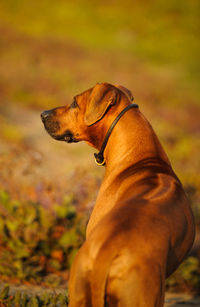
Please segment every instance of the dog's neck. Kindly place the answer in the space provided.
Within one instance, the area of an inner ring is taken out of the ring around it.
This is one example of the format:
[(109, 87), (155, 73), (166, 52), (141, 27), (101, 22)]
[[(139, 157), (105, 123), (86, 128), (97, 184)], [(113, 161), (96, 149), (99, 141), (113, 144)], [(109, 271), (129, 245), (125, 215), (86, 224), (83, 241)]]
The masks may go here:
[[(165, 163), (167, 171), (172, 174), (171, 166), (169, 161), (151, 126), (138, 109), (131, 109), (122, 117), (114, 128), (110, 136), (104, 152), (105, 163), (105, 173), (96, 202), (94, 209), (87, 227), (87, 238), (92, 232), (95, 226), (98, 222), (108, 211), (112, 209), (115, 202), (117, 178), (133, 166), (137, 166), (137, 162), (142, 162), (143, 166), (149, 166), (149, 161), (153, 161), (154, 165), (156, 163), (163, 166), (163, 162)], [(107, 129), (102, 130), (103, 126), (102, 126), (97, 138), (99, 143), (97, 148), (99, 151), (104, 138), (109, 127), (112, 123), (115, 116), (120, 112), (116, 112), (112, 118), (107, 118)], [(104, 195), (109, 195), (110, 198), (109, 207), (105, 201)], [(133, 183), (135, 177), (138, 181), (138, 176), (131, 176), (131, 182)], [(115, 188), (113, 193), (112, 187), (114, 183)], [(135, 191), (135, 195), (137, 195), (137, 191)], [(95, 133), (98, 133), (97, 129)]]
[(170, 165), (170, 163), (160, 143), (151, 126), (144, 116), (142, 115), (140, 111), (136, 109), (132, 109), (127, 112), (119, 121), (113, 130), (111, 134), (104, 152), (104, 156), (106, 163), (106, 168), (107, 172), (109, 172), (120, 166), (120, 169), (125, 168), (147, 158), (152, 158), (162, 160)]

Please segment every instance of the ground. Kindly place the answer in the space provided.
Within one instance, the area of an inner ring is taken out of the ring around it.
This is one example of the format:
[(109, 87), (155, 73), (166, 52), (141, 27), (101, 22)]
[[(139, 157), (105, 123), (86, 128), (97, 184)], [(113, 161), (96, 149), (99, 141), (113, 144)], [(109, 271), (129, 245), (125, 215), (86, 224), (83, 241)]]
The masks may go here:
[[(193, 1), (176, 6), (174, 1), (166, 1), (166, 7), (157, 6), (159, 1), (154, 1), (154, 6), (146, 1), (138, 1), (138, 5), (132, 10), (121, 7), (116, 8), (113, 16), (113, 6), (104, 1), (91, 6), (76, 0), (73, 5), (64, 1), (49, 5), (49, 1), (40, 1), (40, 10), (34, 1), (12, 1), (2, 0), (0, 6), (0, 85), (0, 188), (10, 191), (13, 197), (21, 200), (30, 199), (48, 207), (63, 194), (72, 191), (79, 185), (78, 193), (84, 193), (81, 185), (83, 180), (88, 183), (92, 182), (91, 178), (97, 178), (97, 184), (91, 187), (91, 202), (88, 209), (92, 207), (104, 169), (96, 166), (93, 157), (94, 150), (84, 143), (70, 145), (63, 142), (56, 142), (45, 132), (39, 114), (44, 110), (71, 102), (73, 96), (92, 86), (97, 82), (109, 82), (126, 86), (132, 91), (136, 102), (150, 121), (164, 146), (175, 170), (182, 182), (192, 201), (195, 215), (200, 218), (199, 204), (200, 178), (198, 170), (200, 163), (199, 150), (200, 146), (199, 69), (198, 33), (195, 41), (195, 29), (199, 24), (199, 1)], [(188, 306), (200, 305), (199, 301), (185, 294), (167, 294), (166, 306)], [(194, 255), (199, 253), (199, 242)]]
[[(93, 155), (94, 150), (89, 148), (86, 144), (76, 144), (75, 146), (57, 142), (51, 139), (44, 129), (40, 117), (40, 111), (36, 110), (35, 111), (25, 107), (19, 106), (17, 107), (11, 104), (7, 109), (8, 118), (16, 128), (20, 132), (23, 137), (23, 142), (16, 143), (3, 141), (0, 151), (1, 154), (0, 165), (1, 163), (2, 177), (4, 173), (4, 179), (9, 177), (10, 168), (12, 171), (12, 180), (8, 182), (16, 183), (15, 186), (18, 186), (17, 192), (23, 190), (22, 187), (27, 188), (27, 182), (31, 185), (46, 182), (47, 185), (53, 183), (55, 188), (56, 184), (60, 184), (61, 194), (65, 189), (64, 185), (62, 182), (66, 180), (68, 174), (72, 174), (74, 169), (76, 169), (83, 164), (89, 166), (91, 173), (96, 174), (100, 177), (102, 176), (102, 169), (97, 168), (94, 162)], [(183, 306), (187, 307), (196, 306), (200, 306), (200, 298), (193, 298), (192, 295), (180, 293), (166, 293), (165, 307), (176, 307)], [(27, 288), (29, 293), (41, 293), (41, 287), (31, 287), (31, 292), (29, 286), (14, 286), (11, 287), (12, 291), (20, 290), (25, 292)], [(54, 289), (55, 293), (65, 292), (65, 289)], [(8, 155), (12, 155), (12, 159), (8, 161)], [(78, 160), (75, 156), (79, 155)], [(6, 181), (3, 182), (6, 186)], [(18, 196), (20, 195), (16, 192)], [(41, 200), (45, 202), (46, 200)]]
[(166, 294), (165, 303), (164, 307), (180, 307), (182, 306), (187, 307), (200, 306), (200, 298), (198, 297), (192, 297), (191, 295), (183, 293), (168, 293)]

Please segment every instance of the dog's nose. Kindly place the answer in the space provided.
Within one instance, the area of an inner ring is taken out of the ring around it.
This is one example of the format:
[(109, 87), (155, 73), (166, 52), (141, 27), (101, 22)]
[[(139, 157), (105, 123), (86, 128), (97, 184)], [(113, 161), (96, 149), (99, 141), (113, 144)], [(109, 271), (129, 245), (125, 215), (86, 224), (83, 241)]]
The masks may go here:
[(51, 114), (51, 110), (46, 110), (48, 111), (45, 111), (41, 113), (41, 117), (42, 121), (43, 121), (48, 118)]

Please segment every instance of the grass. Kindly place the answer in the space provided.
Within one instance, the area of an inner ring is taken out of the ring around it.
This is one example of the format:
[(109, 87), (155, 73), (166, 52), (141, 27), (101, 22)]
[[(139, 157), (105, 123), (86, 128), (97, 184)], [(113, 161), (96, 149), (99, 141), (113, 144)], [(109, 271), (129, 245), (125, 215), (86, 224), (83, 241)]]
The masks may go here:
[[(1, 55), (6, 71), (1, 67), (3, 77), (4, 87), (8, 86), (9, 92), (9, 80), (12, 73), (12, 86), (13, 94), (10, 99), (33, 105), (43, 106), (56, 104), (57, 95), (59, 91), (64, 95), (63, 88), (74, 90), (94, 80), (98, 81), (112, 79), (109, 64), (102, 59), (97, 58), (92, 54), (103, 54), (109, 58), (112, 68), (118, 66), (120, 72), (125, 68), (131, 67), (134, 76), (133, 58), (147, 65), (144, 69), (152, 71), (159, 69), (166, 75), (166, 69), (169, 73), (169, 77), (179, 86), (176, 90), (190, 96), (197, 105), (200, 94), (199, 86), (200, 76), (200, 68), (199, 59), (200, 43), (198, 39), (200, 20), (199, 0), (195, 0), (184, 2), (180, 0), (170, 0), (165, 3), (160, 0), (156, 0), (149, 2), (132, 1), (128, 0), (122, 2), (116, 1), (111, 3), (94, 1), (68, 1), (60, 0), (59, 5), (54, 1), (26, 1), (2, 0), (0, 4), (0, 25), (14, 32), (14, 43), (9, 44), (9, 48), (2, 46)], [(36, 79), (42, 84), (35, 95), (33, 85)], [(61, 57), (59, 66), (58, 60), (54, 63), (48, 61), (51, 55)], [(21, 88), (18, 78), (20, 73), (20, 79), (27, 78), (25, 83)], [(73, 70), (66, 58), (75, 59)], [(84, 72), (95, 76), (95, 78), (84, 76)], [(39, 78), (46, 76), (46, 85)], [(181, 99), (175, 98), (173, 103), (180, 103)], [(75, 56), (69, 46), (74, 46)], [(98, 60), (101, 65), (95, 69), (91, 68), (98, 66)], [(13, 81), (17, 81), (13, 90)], [(65, 51), (65, 56), (60, 50)], [(4, 30), (2, 36), (4, 41)], [(18, 37), (21, 37), (20, 43)]]
[(30, 292), (26, 291), (14, 291), (14, 294), (12, 289), (7, 285), (6, 285), (1, 289), (0, 296), (0, 306), (9, 307), (15, 307), (15, 306), (19, 307), (19, 306), (23, 307), (27, 306), (28, 307), (43, 307), (41, 306), (62, 307), (67, 306), (68, 298), (66, 294), (67, 293), (61, 293), (57, 294), (56, 291), (52, 292), (46, 291), (44, 289), (40, 289), (40, 291), (36, 294), (31, 295)]
[[(200, 42), (197, 38), (199, 31), (199, 0), (193, 0), (185, 2), (172, 0), (165, 2), (157, 0), (149, 2), (133, 1), (116, 1), (112, 3), (92, 1), (59, 1), (59, 5), (54, 1), (26, 1), (2, 0), (0, 4), (0, 31), (1, 35), (0, 62), (0, 105), (5, 109), (7, 103), (42, 109), (50, 108), (67, 103), (77, 92), (94, 85), (98, 81), (106, 81), (117, 84), (121, 83), (132, 90), (137, 102), (150, 120), (164, 145), (175, 168), (185, 185), (192, 182), (199, 189), (199, 176), (194, 174), (200, 163), (198, 154), (200, 146), (198, 139), (199, 131), (199, 87), (200, 75), (199, 52)], [(1, 132), (2, 137), (9, 141), (24, 141), (19, 128), (13, 129), (14, 122), (0, 118), (3, 128)], [(69, 149), (73, 156), (79, 156), (79, 150)]]
[[(54, 186), (62, 196), (66, 188), (65, 178), (57, 183), (58, 173), (47, 180), (40, 178), (42, 167), (46, 158), (53, 162), (50, 170), (57, 169), (57, 157), (61, 155), (61, 146), (48, 149), (49, 138), (45, 139), (39, 132), (42, 128), (30, 117), (30, 113), (22, 113), (23, 109), (35, 109), (38, 114), (42, 110), (68, 103), (74, 95), (92, 86), (97, 82), (105, 81), (126, 86), (132, 90), (137, 103), (153, 125), (167, 152), (174, 168), (184, 185), (192, 201), (197, 220), (199, 222), (200, 177), (197, 171), (200, 165), (199, 150), (200, 150), (199, 133), (200, 64), (199, 60), (200, 46), (199, 34), (200, 30), (200, 0), (180, 1), (182, 0), (124, 1), (100, 2), (96, 0), (52, 1), (1, 0), (0, 5), (0, 123), (1, 127), (0, 136), (6, 152), (0, 156), (1, 171), (0, 184), (14, 194), (21, 195), (17, 198), (27, 197), (35, 199), (37, 180), (43, 188), (42, 193), (50, 193), (48, 189), (49, 181), (53, 181)], [(67, 155), (60, 159), (63, 169), (74, 169), (75, 159), (84, 164), (84, 147), (66, 147)], [(84, 202), (83, 180), (75, 178), (69, 189), (78, 185), (77, 195), (82, 198), (79, 203)], [(40, 139), (43, 146), (47, 148), (46, 155), (38, 160), (34, 158), (34, 150), (40, 154), (40, 147), (36, 147), (36, 139)], [(26, 115), (33, 124), (35, 131), (26, 131)], [(92, 179), (86, 179), (92, 194), (96, 189), (91, 185)], [(52, 194), (48, 199), (41, 197), (44, 202), (53, 202)], [(193, 261), (190, 268), (193, 273)], [(9, 112), (15, 109), (13, 115)], [(176, 278), (182, 280), (182, 275)], [(54, 160), (49, 159), (54, 155)], [(62, 188), (58, 185), (62, 182)], [(177, 282), (172, 280), (173, 285)]]
[[(154, 126), (163, 141), (173, 162), (181, 169), (190, 156), (196, 157), (190, 170), (193, 174), (195, 169), (199, 164), (198, 151), (199, 146), (198, 137), (199, 126), (200, 70), (199, 54), (200, 48), (199, 32), (200, 20), (200, 4), (198, 0), (185, 1), (177, 0), (171, 0), (164, 2), (160, 0), (149, 1), (133, 1), (128, 0), (111, 2), (85, 1), (80, 0), (72, 1), (48, 1), (2, 0), (0, 4), (0, 31), (1, 35), (0, 62), (0, 103), (4, 105), (8, 102), (43, 109), (65, 104), (77, 91), (81, 91), (99, 81), (108, 81), (112, 83), (122, 83), (132, 90), (137, 101), (141, 107), (155, 122)], [(12, 134), (12, 125), (8, 122), (3, 131), (4, 137), (11, 140), (20, 139), (20, 134), (17, 130)], [(179, 134), (174, 141), (169, 140), (168, 134)], [(176, 124), (182, 131), (180, 137), (178, 129), (173, 129)], [(162, 124), (158, 122), (159, 117)]]
[(106, 50), (117, 50), (133, 54), (155, 64), (171, 64), (182, 70), (185, 78), (200, 79), (199, 55), (200, 43), (198, 39), (200, 22), (199, 19), (200, 5), (198, 0), (187, 1), (183, 3), (181, 0), (169, 0), (166, 3), (160, 0), (155, 0), (150, 2), (130, 1), (116, 1), (112, 3), (93, 1), (59, 1), (59, 5), (54, 1), (26, 1), (2, 0), (0, 14), (1, 20), (22, 33), (36, 37), (44, 37), (66, 39), (70, 39), (80, 45), (93, 50), (97, 49)]

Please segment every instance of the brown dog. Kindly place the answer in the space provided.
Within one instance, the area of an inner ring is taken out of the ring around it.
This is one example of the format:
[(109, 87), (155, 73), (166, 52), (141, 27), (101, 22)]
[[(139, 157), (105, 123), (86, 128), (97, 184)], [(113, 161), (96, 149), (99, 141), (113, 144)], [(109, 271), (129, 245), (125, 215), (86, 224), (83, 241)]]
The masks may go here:
[[(70, 142), (76, 142), (84, 140), (101, 151), (96, 157), (99, 164), (106, 166), (105, 175), (90, 219), (87, 227), (86, 240), (77, 255), (71, 269), (69, 285), (70, 300), (69, 307), (98, 307), (109, 306), (132, 307), (163, 307), (165, 286), (165, 280), (178, 266), (187, 254), (192, 245), (194, 237), (194, 225), (193, 216), (182, 186), (172, 169), (169, 161), (151, 126), (138, 109), (136, 105), (131, 105), (132, 95), (126, 88), (103, 83), (92, 88), (75, 97), (71, 105), (66, 106), (43, 112), (41, 116), (47, 131), (54, 139)], [(115, 119), (114, 124), (105, 140), (106, 133)]]

